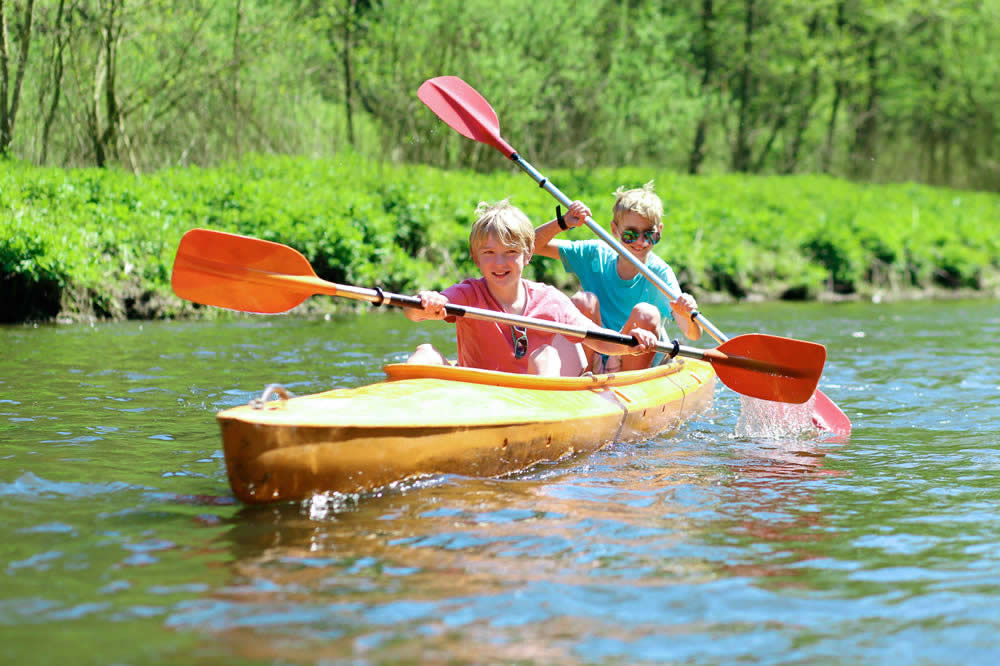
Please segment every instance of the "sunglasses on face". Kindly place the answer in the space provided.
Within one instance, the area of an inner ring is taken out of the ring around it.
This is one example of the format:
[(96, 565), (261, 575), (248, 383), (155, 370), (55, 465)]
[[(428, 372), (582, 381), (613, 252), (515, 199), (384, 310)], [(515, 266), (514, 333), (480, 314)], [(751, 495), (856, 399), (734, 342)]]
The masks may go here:
[(515, 359), (521, 359), (526, 355), (528, 347), (527, 332), (526, 328), (524, 327), (511, 326), (513, 345), (514, 343), (514, 355)]
[[(629, 228), (622, 231), (621, 236), (623, 242), (627, 244), (635, 243), (640, 238), (640, 232), (634, 229)], [(641, 234), (650, 245), (656, 245), (660, 239), (661, 236), (660, 232), (650, 229), (645, 231)]]

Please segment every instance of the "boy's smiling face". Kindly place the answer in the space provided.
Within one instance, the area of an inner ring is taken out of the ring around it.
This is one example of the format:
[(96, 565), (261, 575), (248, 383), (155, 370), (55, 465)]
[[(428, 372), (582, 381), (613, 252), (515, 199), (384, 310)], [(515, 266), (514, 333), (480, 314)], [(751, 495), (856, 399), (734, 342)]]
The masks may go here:
[(472, 255), (473, 260), (490, 286), (502, 289), (509, 289), (513, 285), (517, 285), (521, 279), (523, 271), (530, 257), (528, 253), (515, 246), (504, 245), (495, 234), (489, 233), (481, 245)]
[[(627, 211), (621, 215), (620, 223), (617, 221), (612, 223), (612, 229), (615, 236), (636, 258), (645, 263), (654, 245), (650, 237), (658, 240), (662, 231), (662, 223), (656, 226), (646, 218), (633, 211)], [(625, 238), (635, 238), (630, 242), (625, 242)]]

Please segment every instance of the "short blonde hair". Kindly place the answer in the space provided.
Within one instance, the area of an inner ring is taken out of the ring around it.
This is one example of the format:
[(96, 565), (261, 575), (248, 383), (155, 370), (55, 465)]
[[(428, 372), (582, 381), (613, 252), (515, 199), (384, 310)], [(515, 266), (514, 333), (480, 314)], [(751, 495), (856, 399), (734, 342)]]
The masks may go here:
[(615, 202), (613, 212), (613, 218), (616, 224), (620, 224), (622, 216), (629, 212), (637, 213), (651, 222), (654, 227), (662, 224), (663, 210), (663, 205), (661, 200), (654, 190), (654, 181), (649, 181), (640, 188), (626, 190), (620, 186), (615, 192)]
[(530, 255), (534, 250), (534, 227), (526, 215), (518, 208), (512, 205), (507, 198), (493, 204), (481, 201), (475, 210), (476, 220), (472, 227), (469, 238), (470, 251), (474, 256), (485, 242), (488, 236), (493, 233), (505, 247), (515, 247)]

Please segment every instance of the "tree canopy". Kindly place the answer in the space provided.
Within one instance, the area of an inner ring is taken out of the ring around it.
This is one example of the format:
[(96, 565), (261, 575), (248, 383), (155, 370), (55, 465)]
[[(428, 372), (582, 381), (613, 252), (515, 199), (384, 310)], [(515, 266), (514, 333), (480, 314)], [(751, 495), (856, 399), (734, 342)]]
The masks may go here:
[(451, 133), (416, 97), (416, 90), (427, 77), (457, 74), (485, 95), (498, 113), (505, 136), (532, 160), (550, 167), (652, 166), (684, 172), (819, 173), (872, 182), (907, 181), (995, 191), (1000, 185), (1000, 19), (1000, 0), (818, 0), (809, 4), (787, 0), (626, 0), (522, 2), (518, 0), (359, 0), (267, 2), (263, 0), (0, 0), (0, 154), (35, 164), (55, 166), (118, 166), (137, 172), (180, 166), (210, 166), (257, 153), (328, 157), (346, 150), (377, 160), (490, 170), (504, 166), (503, 156)]

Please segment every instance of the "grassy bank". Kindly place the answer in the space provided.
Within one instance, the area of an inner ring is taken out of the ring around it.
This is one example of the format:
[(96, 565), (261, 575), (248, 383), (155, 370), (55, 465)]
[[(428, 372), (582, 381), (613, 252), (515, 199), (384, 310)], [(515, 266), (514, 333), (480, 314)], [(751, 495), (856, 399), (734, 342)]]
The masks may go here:
[[(195, 226), (226, 230), (288, 244), (303, 252), (323, 279), (365, 286), (379, 285), (400, 292), (443, 287), (476, 271), (467, 256), (467, 236), (476, 202), (509, 197), (538, 223), (554, 216), (554, 200), (525, 175), (515, 172), (480, 174), (378, 164), (347, 156), (333, 160), (262, 157), (218, 169), (178, 169), (139, 175), (100, 169), (65, 170), (4, 163), (0, 172), (0, 299), (5, 305), (0, 320), (7, 322), (61, 318), (154, 318), (215, 315), (176, 299), (169, 286), (173, 256), (182, 233)], [(806, 299), (880, 295), (886, 298), (936, 290), (995, 290), (1000, 279), (1000, 196), (905, 184), (888, 186), (857, 185), (825, 177), (690, 176), (633, 169), (599, 169), (583, 171), (553, 170), (545, 174), (568, 195), (588, 202), (602, 224), (609, 220), (613, 189), (655, 180), (666, 209), (665, 240), (656, 251), (675, 267), (683, 286), (700, 298)], [(569, 287), (569, 280), (555, 261), (534, 258), (527, 276)], [(581, 228), (569, 237), (588, 238), (591, 232)]]

